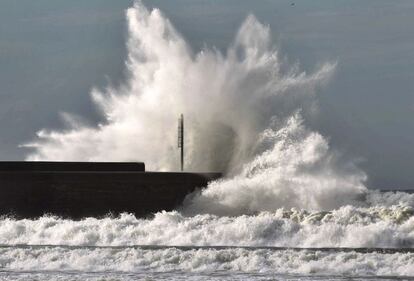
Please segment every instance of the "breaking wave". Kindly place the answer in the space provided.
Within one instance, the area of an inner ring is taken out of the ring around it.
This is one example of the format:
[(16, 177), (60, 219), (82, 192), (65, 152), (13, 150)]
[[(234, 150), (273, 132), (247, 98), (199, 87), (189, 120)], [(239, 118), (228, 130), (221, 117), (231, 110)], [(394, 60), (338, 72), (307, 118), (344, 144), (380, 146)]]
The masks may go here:
[(281, 207), (288, 208), (304, 208), (310, 210), (330, 210), (346, 205), (361, 206), (365, 204), (367, 190), (362, 183), (366, 176), (351, 163), (341, 167), (335, 154), (330, 152), (328, 144), (322, 136), (305, 128), (298, 115), (294, 115), (277, 131), (267, 128), (259, 140), (260, 144), (265, 143), (269, 145), (263, 152), (259, 154), (250, 162), (244, 165), (242, 171), (236, 176), (211, 183), (206, 189), (188, 198), (183, 211), (190, 213), (210, 213), (220, 215), (233, 215), (250, 214), (265, 211), (272, 211)]
[[(30, 248), (6, 248), (0, 249), (0, 266), (7, 271), (37, 271), (41, 268), (43, 272), (68, 272), (141, 273), (175, 273), (179, 278), (181, 273), (201, 273), (222, 272), (223, 276), (230, 275), (234, 281), (233, 273), (259, 273), (269, 276), (276, 274), (294, 274), (307, 275), (312, 274), (356, 276), (378, 275), (383, 276), (414, 276), (414, 253), (390, 253), (386, 254), (377, 252), (370, 253), (346, 252), (313, 251), (305, 250), (301, 251), (287, 250), (277, 251), (270, 249), (194, 249), (184, 250), (175, 248), (157, 249), (127, 248), (85, 248), (73, 249), (62, 247), (44, 248), (40, 247)], [(250, 275), (248, 279), (258, 279)]]
[(360, 208), (349, 206), (330, 211), (316, 212), (294, 209), (279, 209), (274, 212), (262, 212), (256, 215), (245, 215), (233, 217), (225, 217), (208, 214), (191, 216), (185, 216), (177, 211), (156, 213), (153, 218), (142, 219), (126, 214), (116, 218), (87, 218), (80, 221), (67, 220), (54, 217), (44, 217), (34, 220), (17, 220), (10, 218), (3, 218), (0, 222), (0, 244), (7, 245), (70, 245), (93, 246), (167, 245), (172, 246), (267, 246), (308, 247), (371, 247), (414, 248), (414, 210), (412, 206), (401, 206)]
[[(7, 280), (25, 280), (37, 277), (42, 280), (74, 280), (74, 275), (81, 280), (148, 280), (150, 275), (157, 280), (185, 279), (190, 280), (267, 280), (276, 276), (282, 279), (312, 280), (312, 276), (324, 275), (331, 279), (335, 276), (381, 276), (393, 278), (397, 276), (413, 276), (414, 249), (414, 208), (405, 204), (364, 208), (349, 206), (330, 211), (312, 212), (296, 209), (279, 209), (273, 212), (261, 212), (255, 215), (244, 215), (233, 217), (205, 214), (186, 216), (176, 211), (156, 213), (153, 218), (140, 219), (128, 214), (117, 217), (91, 218), (76, 221), (47, 216), (32, 220), (18, 220), (8, 217), (0, 218), (0, 278)], [(384, 197), (379, 194), (372, 194), (370, 198), (376, 202), (398, 196), (390, 194)], [(275, 249), (271, 247), (334, 248), (329, 250), (319, 249)], [(355, 248), (346, 251), (339, 249), (344, 247)], [(388, 251), (372, 248), (391, 248)], [(370, 248), (361, 251), (357, 248)], [(412, 196), (405, 193), (405, 198)]]
[(233, 42), (225, 54), (213, 48), (195, 53), (159, 10), (148, 11), (139, 1), (127, 13), (129, 35), (127, 69), (130, 76), (123, 85), (117, 88), (109, 87), (103, 91), (96, 89), (92, 91), (92, 97), (101, 111), (105, 121), (95, 127), (89, 127), (76, 121), (77, 117), (64, 116), (70, 127), (62, 131), (40, 130), (37, 140), (29, 144), (35, 151), (27, 158), (31, 160), (80, 160), (84, 161), (133, 160), (145, 161), (150, 170), (173, 170), (178, 168), (178, 152), (176, 148), (176, 120), (180, 113), (184, 114), (186, 121), (185, 145), (187, 149), (185, 159), (187, 171), (221, 171), (229, 175), (227, 179), (213, 183), (205, 190), (188, 200), (183, 211), (188, 214), (211, 213), (222, 215), (237, 215), (295, 207), (313, 210), (331, 210), (348, 204), (359, 206), (366, 191), (364, 184), (367, 176), (351, 162), (344, 162), (339, 154), (331, 150), (325, 137), (305, 127), (305, 117), (311, 117), (316, 108), (315, 95), (318, 89), (328, 81), (335, 68), (336, 63), (326, 63), (310, 74), (300, 70), (298, 63), (291, 65), (285, 59), (281, 59), (277, 50), (272, 44), (269, 27), (258, 22), (254, 16), (248, 16), (240, 28)]

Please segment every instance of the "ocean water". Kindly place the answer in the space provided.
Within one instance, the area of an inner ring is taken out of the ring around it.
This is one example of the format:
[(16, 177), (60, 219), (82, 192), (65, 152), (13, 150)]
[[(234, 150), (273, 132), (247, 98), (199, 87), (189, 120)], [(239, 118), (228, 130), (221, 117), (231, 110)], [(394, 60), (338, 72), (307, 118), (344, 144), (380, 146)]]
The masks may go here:
[[(414, 195), (402, 192), (384, 193), (368, 190), (365, 185), (367, 175), (358, 168), (357, 162), (345, 157), (330, 147), (328, 139), (307, 125), (317, 112), (317, 92), (335, 74), (336, 62), (321, 63), (311, 74), (300, 70), (299, 64), (291, 64), (278, 50), (270, 37), (269, 27), (261, 23), (252, 15), (247, 17), (225, 55), (212, 47), (195, 52), (163, 14), (157, 9), (149, 10), (138, 1), (125, 12), (128, 25), (128, 59), (125, 64), (128, 80), (118, 88), (94, 89), (91, 95), (105, 121), (94, 127), (79, 122), (80, 118), (66, 114), (67, 128), (57, 131), (42, 129), (29, 145), (33, 150), (28, 159), (37, 160), (116, 161), (133, 160), (144, 161), (149, 170), (176, 170), (179, 162), (176, 146), (176, 119), (182, 112), (186, 118), (185, 153), (186, 168), (190, 171), (223, 171), (227, 176), (188, 196), (176, 211), (155, 213), (143, 219), (125, 213), (118, 217), (86, 218), (76, 221), (47, 215), (33, 220), (4, 217), (0, 218), (0, 280), (369, 280), (414, 279)], [(140, 159), (131, 159), (131, 155), (137, 155)]]
[[(346, 206), (334, 210), (311, 212), (294, 209), (278, 209), (273, 212), (261, 212), (256, 214), (236, 216), (221, 216), (206, 214), (186, 216), (177, 211), (156, 213), (152, 218), (140, 219), (130, 214), (124, 214), (118, 217), (88, 218), (77, 221), (46, 216), (33, 220), (21, 220), (5, 217), (0, 220), (0, 279), (5, 280), (274, 280), (395, 279), (414, 279), (414, 208), (406, 204), (366, 208)], [(400, 194), (406, 197), (413, 196), (408, 194)]]
[(208, 248), (191, 248), (182, 249), (174, 247), (149, 248), (133, 247), (102, 248), (90, 247), (77, 247), (71, 248), (59, 246), (20, 246), (2, 250), (2, 264), (5, 258), (15, 258), (0, 273), (0, 278), (7, 280), (183, 280), (319, 280), (352, 279), (356, 280), (379, 279), (412, 279), (414, 253), (405, 252), (385, 253), (378, 252), (362, 253), (355, 251), (343, 252), (336, 250), (321, 251), (317, 250), (278, 250), (266, 248), (257, 249), (229, 248), (218, 249)]

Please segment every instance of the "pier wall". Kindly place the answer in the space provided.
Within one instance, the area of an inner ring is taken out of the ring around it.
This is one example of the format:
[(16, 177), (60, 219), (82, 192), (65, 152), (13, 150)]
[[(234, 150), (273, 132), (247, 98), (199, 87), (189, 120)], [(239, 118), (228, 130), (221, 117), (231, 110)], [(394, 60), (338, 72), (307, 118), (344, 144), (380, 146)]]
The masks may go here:
[(219, 178), (221, 174), (215, 173), (155, 172), (125, 171), (120, 170), (112, 171), (61, 171), (59, 167), (48, 172), (43, 169), (31, 170), (24, 169), (20, 170), (0, 170), (0, 215), (12, 215), (16, 217), (34, 218), (47, 214), (51, 214), (63, 217), (80, 218), (92, 216), (97, 217), (109, 214), (117, 215), (124, 212), (132, 213), (141, 218), (163, 210), (170, 211), (179, 206), (187, 195), (199, 188), (205, 187), (209, 181)]

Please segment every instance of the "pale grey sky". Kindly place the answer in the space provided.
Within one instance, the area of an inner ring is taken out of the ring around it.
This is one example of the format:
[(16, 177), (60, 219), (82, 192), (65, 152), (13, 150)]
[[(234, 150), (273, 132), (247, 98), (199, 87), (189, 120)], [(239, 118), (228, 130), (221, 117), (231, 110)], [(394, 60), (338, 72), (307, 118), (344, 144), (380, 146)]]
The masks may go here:
[[(338, 61), (338, 67), (332, 82), (319, 94), (320, 114), (313, 126), (329, 138), (333, 146), (350, 157), (362, 158), (360, 165), (370, 176), (370, 187), (387, 188), (414, 188), (414, 44), (414, 1), (361, 0), (300, 0), (291, 7), (291, 1), (279, 0), (248, 1), (244, 0), (146, 0), (145, 5), (160, 8), (196, 50), (208, 45), (224, 50), (232, 40), (240, 24), (248, 14), (253, 14), (263, 23), (270, 25), (275, 42), (290, 61), (300, 63), (302, 68), (312, 71), (318, 64), (328, 61)], [(89, 92), (93, 86), (104, 87), (108, 82), (117, 84), (122, 81), (125, 56), (125, 25), (124, 10), (133, 3), (129, 0), (90, 0), (86, 1), (48, 0), (0, 0), (0, 140), (0, 160), (23, 159), (27, 151), (17, 146), (32, 139), (36, 131), (42, 128), (60, 128), (59, 112), (63, 111), (76, 113), (93, 123), (100, 119), (90, 100)]]

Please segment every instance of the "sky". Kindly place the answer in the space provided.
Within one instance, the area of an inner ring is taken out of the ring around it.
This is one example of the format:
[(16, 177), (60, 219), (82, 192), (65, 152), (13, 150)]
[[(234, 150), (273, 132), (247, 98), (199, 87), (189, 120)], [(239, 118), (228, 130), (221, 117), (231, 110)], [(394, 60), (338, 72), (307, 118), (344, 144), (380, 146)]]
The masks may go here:
[[(310, 125), (327, 137), (333, 147), (348, 157), (358, 159), (358, 165), (369, 175), (368, 186), (374, 188), (392, 189), (397, 188), (406, 189), (414, 187), (414, 1), (369, 0), (365, 1), (343, 0), (303, 0), (299, 1), (273, 0), (248, 1), (244, 0), (147, 0), (143, 3), (148, 7), (158, 7), (171, 21), (196, 52), (206, 46), (215, 47), (224, 52), (233, 39), (240, 25), (249, 13), (255, 15), (259, 21), (270, 26), (274, 42), (278, 47), (282, 56), (292, 63), (299, 63), (301, 68), (310, 72), (325, 62), (338, 62), (336, 72), (329, 84), (318, 95), (319, 111), (317, 117)], [(99, 123), (100, 117), (90, 98), (90, 90), (94, 87), (102, 88), (110, 84), (116, 85), (125, 80), (126, 38), (125, 10), (133, 4), (131, 0), (90, 0), (86, 1), (48, 0), (0, 0), (0, 160), (23, 160), (29, 150), (18, 146), (32, 140), (38, 130), (43, 128), (58, 129), (62, 127), (61, 112), (75, 113), (91, 124)]]

